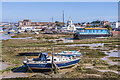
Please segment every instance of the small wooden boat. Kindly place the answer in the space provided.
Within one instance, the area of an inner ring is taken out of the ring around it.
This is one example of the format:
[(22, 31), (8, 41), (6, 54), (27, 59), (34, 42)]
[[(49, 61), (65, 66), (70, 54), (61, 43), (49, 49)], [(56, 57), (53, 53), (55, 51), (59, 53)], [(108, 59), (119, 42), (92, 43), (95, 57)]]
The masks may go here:
[(52, 69), (52, 61), (54, 61), (54, 64), (59, 68), (64, 68), (73, 66), (78, 63), (81, 59), (80, 57), (76, 57), (72, 56), (71, 57), (65, 56), (59, 56), (49, 57), (47, 53), (41, 53), (41, 56), (40, 54), (39, 58), (28, 59), (24, 61), (23, 60), (23, 64), (27, 67), (31, 68), (32, 69)]

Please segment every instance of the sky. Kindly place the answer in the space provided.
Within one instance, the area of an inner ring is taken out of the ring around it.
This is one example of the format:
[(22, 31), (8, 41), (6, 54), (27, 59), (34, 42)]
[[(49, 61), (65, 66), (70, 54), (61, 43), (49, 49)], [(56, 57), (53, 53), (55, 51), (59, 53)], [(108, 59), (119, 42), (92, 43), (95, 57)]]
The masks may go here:
[(62, 21), (62, 15), (64, 9), (65, 21), (66, 22), (70, 17), (75, 23), (78, 22), (90, 22), (94, 21), (98, 19), (99, 20), (106, 20), (111, 22), (116, 21), (117, 21), (118, 17), (118, 3), (116, 2), (3, 2), (2, 5), (2, 21), (5, 22), (18, 22), (19, 20), (28, 19), (29, 19), (34, 22), (45, 22), (49, 21), (50, 23), (52, 20), (52, 16), (54, 21)]
[(3, 2), (119, 2), (119, 0), (0, 0)]

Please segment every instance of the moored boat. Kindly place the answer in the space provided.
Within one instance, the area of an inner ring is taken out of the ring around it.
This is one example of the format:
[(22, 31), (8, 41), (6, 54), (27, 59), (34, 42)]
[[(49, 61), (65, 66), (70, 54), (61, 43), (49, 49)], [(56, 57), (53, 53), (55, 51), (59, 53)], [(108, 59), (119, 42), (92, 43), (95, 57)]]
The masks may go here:
[[(47, 53), (41, 53), (41, 56), (40, 54), (39, 58), (28, 59), (24, 61), (23, 60), (23, 64), (27, 67), (31, 68), (32, 69), (51, 69), (52, 67), (52, 57), (49, 57)], [(78, 63), (81, 59), (80, 57), (70, 56), (72, 57), (64, 56), (54, 56), (53, 60), (55, 64), (58, 68), (64, 68), (73, 66)]]
[(108, 29), (106, 28), (78, 28), (74, 34), (74, 39), (82, 39), (93, 38), (104, 37), (108, 37), (112, 36), (112, 35)]

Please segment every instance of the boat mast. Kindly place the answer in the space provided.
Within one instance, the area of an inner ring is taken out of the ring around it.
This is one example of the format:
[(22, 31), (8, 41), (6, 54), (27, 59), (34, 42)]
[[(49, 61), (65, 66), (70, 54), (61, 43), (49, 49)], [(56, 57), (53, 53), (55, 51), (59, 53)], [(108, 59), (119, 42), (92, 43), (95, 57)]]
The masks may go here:
[(61, 69), (56, 65), (56, 63), (54, 61), (54, 47), (52, 47), (52, 71), (51, 69), (52, 73), (58, 73), (60, 71), (57, 71)]
[(63, 11), (63, 24), (64, 22), (64, 9)]
[(54, 48), (52, 46), (52, 68), (51, 72), (53, 73), (54, 65), (54, 60), (53, 62), (54, 57), (54, 53), (53, 55), (54, 51)]

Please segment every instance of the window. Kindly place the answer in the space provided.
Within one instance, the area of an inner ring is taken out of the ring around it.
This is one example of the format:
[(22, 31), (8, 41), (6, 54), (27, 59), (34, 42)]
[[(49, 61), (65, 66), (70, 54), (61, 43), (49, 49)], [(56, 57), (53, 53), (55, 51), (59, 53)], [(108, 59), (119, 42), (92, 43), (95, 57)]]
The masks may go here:
[(92, 32), (92, 30), (89, 31)]
[(45, 60), (48, 61), (50, 61), (50, 59)]
[(99, 31), (97, 30), (96, 30), (97, 32)]
[(56, 59), (53, 60), (56, 61)]
[(86, 32), (87, 32), (87, 30), (83, 31)]

